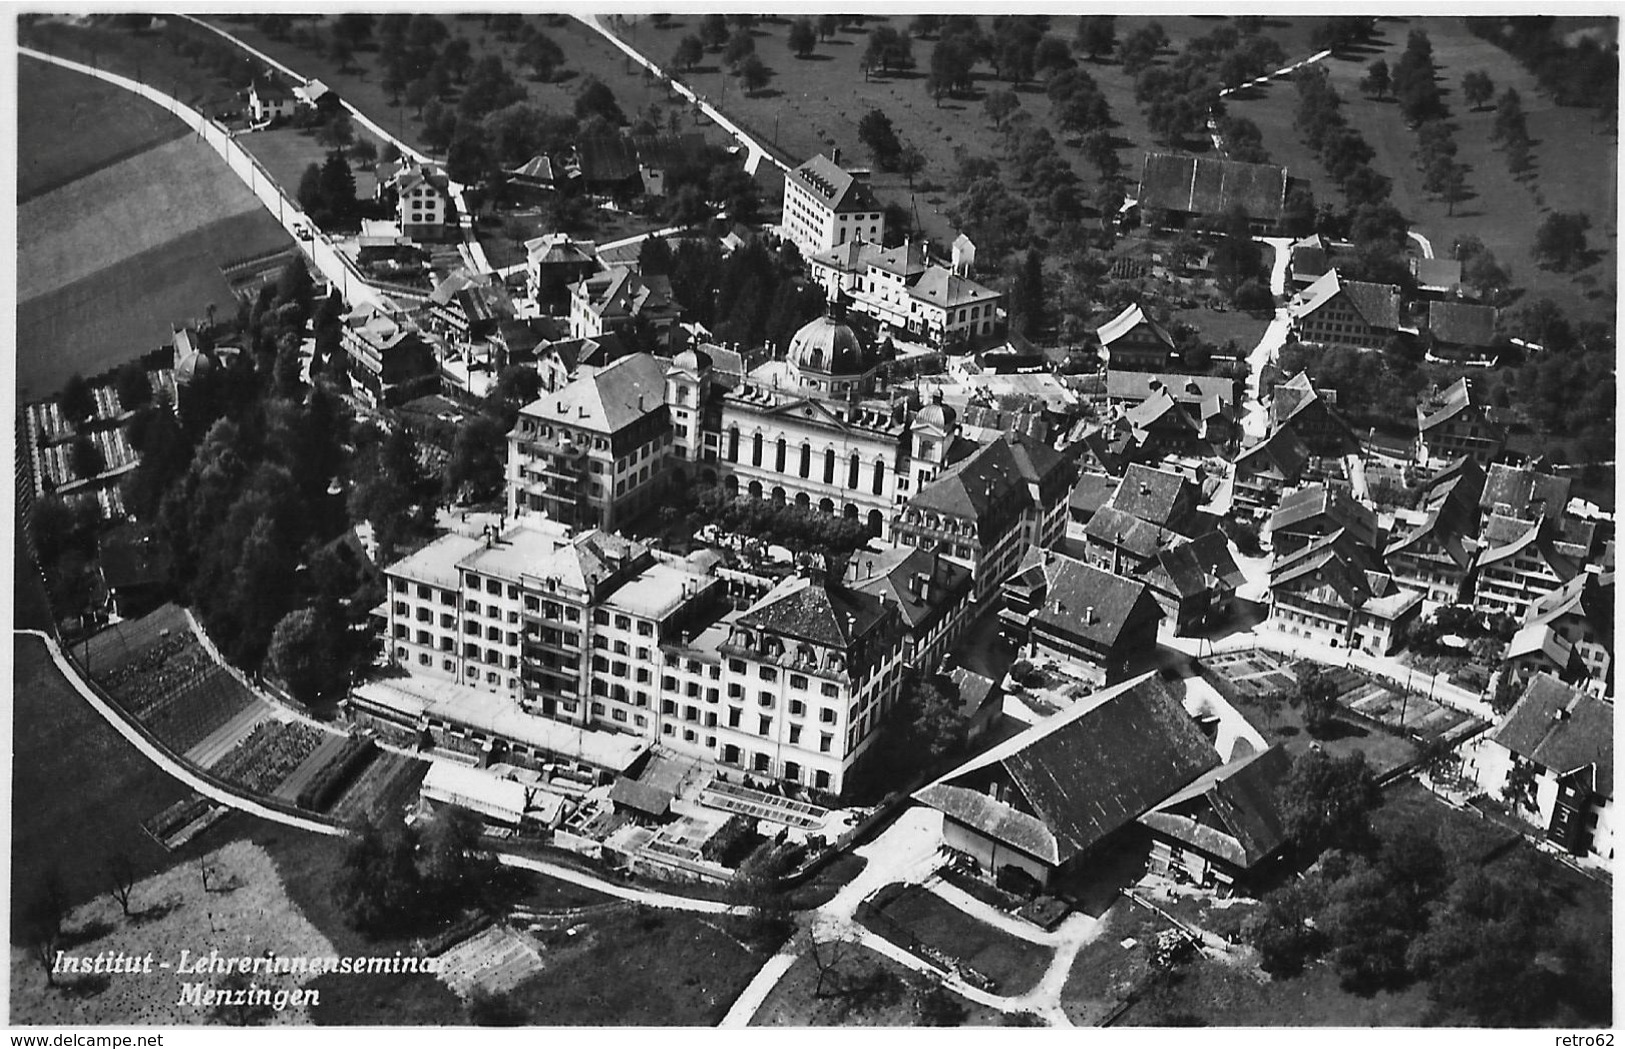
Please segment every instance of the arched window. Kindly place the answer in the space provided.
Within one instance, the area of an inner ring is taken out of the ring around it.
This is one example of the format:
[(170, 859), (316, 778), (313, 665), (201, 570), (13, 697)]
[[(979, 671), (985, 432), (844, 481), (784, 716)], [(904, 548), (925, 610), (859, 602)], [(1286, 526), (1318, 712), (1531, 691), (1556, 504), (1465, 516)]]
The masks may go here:
[(800, 466), (799, 473), (802, 478), (806, 478), (810, 477), (811, 462), (811, 452), (810, 445), (804, 441), (801, 447)]
[(784, 473), (786, 469), (787, 457), (786, 459), (787, 447), (785, 438), (781, 437), (776, 441), (776, 455), (775, 470), (780, 473)]
[(874, 463), (873, 469), (872, 490), (873, 494), (878, 495), (882, 495), (884, 488), (884, 461), (878, 457)]
[(752, 452), (752, 465), (759, 468), (762, 464), (763, 444), (763, 436), (759, 431), (753, 435)]
[(835, 472), (836, 454), (833, 448), (826, 449), (824, 469), (824, 484), (834, 484)]
[(729, 433), (727, 458), (733, 462), (739, 462), (739, 443), (740, 435), (737, 427), (730, 427)]
[(854, 490), (858, 489), (860, 482), (860, 458), (858, 453), (854, 451), (850, 457), (847, 484), (848, 488)]

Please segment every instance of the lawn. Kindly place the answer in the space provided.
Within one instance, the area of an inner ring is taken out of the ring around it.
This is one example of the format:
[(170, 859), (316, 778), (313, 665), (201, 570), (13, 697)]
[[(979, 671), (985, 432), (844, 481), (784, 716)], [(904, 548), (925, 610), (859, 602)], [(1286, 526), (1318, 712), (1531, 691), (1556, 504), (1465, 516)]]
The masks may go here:
[(1272, 980), (1253, 970), (1203, 955), (1177, 968), (1170, 979), (1147, 987), (1146, 993), (1116, 1020), (1115, 1025), (1162, 1027), (1200, 1025), (1235, 1027), (1338, 1027), (1419, 1026), (1428, 1005), (1425, 989), (1414, 985), (1400, 992), (1380, 991), (1368, 997), (1341, 990), (1339, 976), (1329, 962), (1314, 963), (1300, 976), (1287, 980)]
[(17, 199), (20, 204), (91, 173), (187, 133), (188, 129), (178, 119), (122, 90), (86, 76), (27, 57), (18, 60), (18, 176)]
[(116, 853), (128, 855), (145, 874), (173, 863), (171, 856), (141, 830), (140, 823), (187, 796), (187, 788), (154, 766), (115, 732), (58, 672), (43, 641), (27, 636), (14, 640), (11, 875), (13, 912), (30, 897), (34, 885), (53, 868), (60, 872), (73, 899), (84, 900), (101, 892), (99, 869)]
[[(316, 141), (313, 131), (283, 127), (278, 129), (239, 134), (235, 140), (262, 164), (290, 200), (295, 199), (305, 168), (313, 164), (319, 168), (325, 161), (328, 150)], [(374, 196), (377, 181), (370, 167), (356, 167), (352, 162), (352, 170), (358, 199), (369, 200)], [(366, 132), (358, 125), (356, 129), (356, 141), (370, 141), (376, 148), (381, 148), (382, 142)]]
[[(206, 890), (196, 864), (178, 864), (133, 886), (130, 917), (108, 896), (97, 897), (77, 910), (65, 924), (69, 941), (63, 946), (76, 955), (93, 956), (105, 951), (144, 956), (151, 951), (155, 965), (151, 974), (103, 976), (77, 975), (59, 977), (63, 988), (48, 990), (38, 964), (19, 951), (12, 957), (10, 1009), (12, 1023), (66, 1025), (189, 1025), (223, 1021), (213, 1008), (181, 1003), (182, 984), (198, 980), (218, 987), (221, 976), (183, 974), (173, 967), (184, 951), (206, 955), (212, 947), (235, 957), (272, 951), (281, 956), (318, 958), (333, 954), (333, 945), (295, 908), (267, 851), (248, 842), (231, 842), (205, 857), (215, 871)], [(266, 1022), (277, 1025), (309, 1023), (309, 1007), (302, 1002), (279, 1012), (264, 1010)], [(312, 983), (309, 975), (255, 975), (258, 986), (281, 990)]]
[(154, 86), (207, 114), (241, 107), (243, 100), (232, 88), (215, 77), (207, 65), (192, 62), (178, 54), (174, 45), (183, 36), (213, 40), (218, 39), (206, 30), (171, 17), (162, 31), (147, 30), (138, 33), (71, 16), (42, 16), (18, 25), (18, 39), (22, 45), (138, 79)]
[[(1172, 928), (1171, 924), (1154, 912), (1123, 897), (1118, 899), (1103, 915), (1096, 936), (1079, 951), (1061, 994), (1061, 1007), (1075, 1026), (1093, 1026), (1098, 1024), (1134, 990), (1150, 971), (1149, 946), (1160, 932)], [(1132, 946), (1122, 946), (1127, 939), (1135, 941)]]
[[(1525, 288), (1529, 296), (1548, 296), (1574, 319), (1603, 318), (1613, 306), (1616, 213), (1616, 145), (1591, 109), (1558, 108), (1539, 89), (1535, 80), (1504, 51), (1470, 34), (1460, 18), (1383, 19), (1375, 47), (1357, 56), (1326, 62), (1349, 123), (1364, 136), (1376, 154), (1371, 166), (1394, 181), (1393, 202), (1431, 242), (1437, 253), (1447, 253), (1456, 235), (1476, 234), (1511, 271), (1515, 285)], [(1460, 160), (1469, 166), (1468, 185), (1474, 196), (1457, 207), (1455, 215), (1425, 191), (1414, 158), (1417, 141), (1393, 102), (1365, 99), (1357, 89), (1366, 65), (1381, 57), (1392, 67), (1402, 53), (1407, 33), (1415, 27), (1427, 31), (1456, 133)], [(1490, 72), (1498, 93), (1510, 85), (1520, 93), (1535, 143), (1536, 178), (1526, 184), (1517, 183), (1488, 138), (1494, 111), (1470, 112), (1458, 91), (1461, 75), (1476, 68)], [(1295, 176), (1312, 179), (1318, 199), (1342, 203), (1338, 193), (1291, 126), (1297, 95), (1289, 83), (1279, 83), (1250, 98), (1232, 98), (1230, 112), (1253, 119), (1261, 128), (1266, 150)], [(1592, 218), (1591, 246), (1601, 254), (1583, 274), (1559, 274), (1537, 268), (1532, 257), (1535, 229), (1548, 211), (1585, 211)]]
[(192, 137), (184, 137), (143, 152), (29, 201), (18, 210), (19, 259), (18, 300), (24, 304), (36, 296), (56, 290), (216, 222), (260, 210), (260, 202), (209, 146)]
[[(809, 953), (798, 959), (776, 984), (751, 1020), (751, 1026), (825, 1027), (836, 1026), (902, 1027), (920, 1023), (911, 987), (922, 981), (918, 973), (859, 944), (823, 947), (832, 976), (826, 976), (823, 996), (818, 994), (819, 968)], [(965, 1012), (964, 1025), (995, 1026), (1002, 1022), (1002, 1013), (953, 995)], [(834, 991), (844, 980), (845, 994)]]
[[(880, 908), (882, 913), (921, 941), (996, 981), (998, 994), (1019, 995), (1031, 989), (1043, 974), (1053, 956), (1051, 949), (1015, 937), (968, 915), (936, 895), (918, 886), (909, 886)], [(875, 928), (884, 935), (891, 931), (882, 923)]]
[(34, 297), (18, 306), (17, 396), (20, 403), (52, 395), (74, 372), (92, 376), (169, 341), (174, 326), (202, 317), (209, 302), (227, 311), (234, 309), (232, 291), (219, 270), (221, 263), (285, 246), (292, 242), (273, 216), (258, 208), (187, 232), (158, 247), (124, 259), (54, 291)]

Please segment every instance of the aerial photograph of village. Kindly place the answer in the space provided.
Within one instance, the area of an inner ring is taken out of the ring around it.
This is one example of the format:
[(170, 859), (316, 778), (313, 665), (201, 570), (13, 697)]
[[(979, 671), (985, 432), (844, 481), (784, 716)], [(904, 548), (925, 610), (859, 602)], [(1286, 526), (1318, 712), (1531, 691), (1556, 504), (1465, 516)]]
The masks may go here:
[(64, 1029), (292, 1026), (1537, 1028), (1590, 1033), (1612, 1025), (1618, 18), (1593, 15), (1236, 13), (613, 13), (422, 6), (389, 12), (14, 13), (16, 273), (9, 1025)]

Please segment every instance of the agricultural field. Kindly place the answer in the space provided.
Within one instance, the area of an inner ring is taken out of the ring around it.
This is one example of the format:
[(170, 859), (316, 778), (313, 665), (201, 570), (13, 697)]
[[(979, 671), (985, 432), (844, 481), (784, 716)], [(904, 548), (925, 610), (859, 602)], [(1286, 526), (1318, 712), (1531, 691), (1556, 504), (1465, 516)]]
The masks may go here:
[(229, 753), (210, 768), (214, 774), (256, 793), (270, 793), (319, 746), (329, 733), (307, 723), (269, 720), (261, 723)]
[(168, 854), (141, 830), (141, 823), (189, 794), (186, 787), (154, 766), (101, 718), (56, 668), (43, 641), (29, 636), (14, 639), (12, 738), (11, 872), (13, 919), (44, 876), (53, 869), (61, 873), (72, 900), (87, 900), (102, 891), (97, 871), (115, 854), (127, 855), (144, 874), (168, 865)]
[(28, 104), (18, 107), (18, 204), (188, 133), (186, 126), (174, 117), (124, 91), (89, 77), (24, 56), (18, 59), (18, 93)]
[[(1371, 166), (1394, 181), (1392, 203), (1432, 242), (1436, 253), (1446, 253), (1456, 236), (1477, 235), (1511, 271), (1514, 285), (1524, 288), (1528, 297), (1547, 296), (1574, 320), (1608, 317), (1613, 301), (1617, 215), (1615, 138), (1591, 109), (1557, 107), (1539, 88), (1536, 80), (1507, 53), (1470, 33), (1461, 18), (1382, 18), (1374, 44), (1349, 57), (1334, 58), (1325, 63), (1350, 125), (1361, 133), (1376, 153)], [(1362, 96), (1357, 86), (1369, 63), (1380, 58), (1394, 66), (1412, 29), (1428, 33), (1460, 151), (1457, 158), (1470, 168), (1466, 181), (1473, 196), (1456, 207), (1455, 214), (1425, 191), (1415, 158), (1417, 140), (1391, 98), (1380, 102)], [(1297, 94), (1290, 83), (1278, 82), (1259, 91), (1230, 99), (1230, 112), (1257, 122), (1272, 160), (1288, 167), (1294, 177), (1311, 178), (1318, 198), (1342, 200), (1292, 126)], [(1522, 185), (1509, 174), (1505, 160), (1489, 139), (1494, 109), (1471, 112), (1459, 90), (1460, 76), (1477, 68), (1489, 72), (1498, 93), (1511, 86), (1520, 94), (1533, 137), (1534, 178)], [(1532, 257), (1535, 229), (1549, 211), (1583, 211), (1592, 218), (1591, 246), (1601, 252), (1598, 260), (1580, 274), (1562, 274), (1538, 268)]]
[(429, 769), (427, 761), (392, 752), (380, 752), (377, 758), (367, 766), (329, 808), (328, 815), (345, 824), (360, 820), (395, 818), (416, 800), (419, 788)]

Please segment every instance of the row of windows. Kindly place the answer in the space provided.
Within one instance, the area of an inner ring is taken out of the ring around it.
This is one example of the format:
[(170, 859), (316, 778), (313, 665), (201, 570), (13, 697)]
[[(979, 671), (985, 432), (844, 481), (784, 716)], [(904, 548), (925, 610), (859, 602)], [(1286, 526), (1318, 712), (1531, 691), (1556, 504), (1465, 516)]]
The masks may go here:
[[(853, 450), (847, 462), (845, 487), (855, 491), (861, 486), (862, 460), (859, 452)], [(782, 436), (773, 445), (773, 471), (787, 474), (790, 460), (789, 445)], [(826, 448), (822, 457), (823, 484), (836, 485), (837, 457), (834, 448)], [(804, 442), (800, 447), (797, 459), (797, 469), (800, 477), (811, 479), (814, 454), (810, 445)], [(871, 490), (874, 495), (884, 495), (885, 460), (877, 457), (872, 464), (871, 477)], [(751, 465), (759, 468), (764, 466), (764, 435), (759, 432), (751, 436)], [(732, 462), (740, 462), (740, 432), (735, 426), (729, 429), (727, 459)]]

